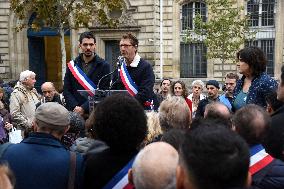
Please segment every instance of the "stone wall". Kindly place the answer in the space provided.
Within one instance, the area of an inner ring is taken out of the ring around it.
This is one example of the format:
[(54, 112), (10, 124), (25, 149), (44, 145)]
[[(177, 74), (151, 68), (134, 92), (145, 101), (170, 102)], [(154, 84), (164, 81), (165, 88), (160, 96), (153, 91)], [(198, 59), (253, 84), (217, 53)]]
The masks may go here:
[(0, 1), (0, 54), (1, 58), (0, 67), (0, 77), (2, 77), (4, 79), (9, 79), (10, 77), (10, 70), (9, 51), (9, 39), (8, 35), (9, 19), (9, 2), (7, 1)]

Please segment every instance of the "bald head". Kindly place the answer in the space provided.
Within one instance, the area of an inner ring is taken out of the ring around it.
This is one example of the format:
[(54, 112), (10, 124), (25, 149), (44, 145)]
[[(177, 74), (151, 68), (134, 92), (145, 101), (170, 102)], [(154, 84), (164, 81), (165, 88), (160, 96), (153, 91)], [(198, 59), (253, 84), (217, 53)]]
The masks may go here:
[(51, 82), (46, 82), (42, 84), (41, 88), (43, 95), (44, 96), (46, 101), (51, 102), (53, 99), (56, 91), (53, 83)]
[(231, 115), (231, 114), (228, 108), (227, 107), (227, 106), (220, 102), (212, 102), (205, 107), (204, 118), (219, 118), (230, 119)]
[(166, 189), (175, 188), (176, 169), (178, 162), (178, 152), (170, 145), (166, 143), (162, 142), (156, 142), (146, 146), (143, 150), (140, 151), (135, 160), (133, 166), (132, 170), (133, 178), (133, 182), (136, 189)]

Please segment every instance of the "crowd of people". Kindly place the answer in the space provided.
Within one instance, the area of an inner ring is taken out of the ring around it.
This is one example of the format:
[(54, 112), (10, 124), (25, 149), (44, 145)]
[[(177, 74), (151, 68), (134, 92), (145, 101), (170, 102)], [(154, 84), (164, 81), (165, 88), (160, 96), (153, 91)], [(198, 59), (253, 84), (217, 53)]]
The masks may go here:
[[(138, 51), (139, 42), (133, 34), (129, 33), (123, 35), (119, 43), (121, 56), (114, 71), (110, 69), (110, 65), (96, 54), (96, 38), (91, 32), (83, 32), (79, 39), (80, 55), (68, 63), (64, 79), (63, 92), (58, 92), (53, 83), (48, 81), (41, 85), (41, 91), (35, 91), (36, 74), (29, 70), (22, 71), (17, 82), (1, 83), (0, 94), (0, 188), (31, 189), (40, 188), (49, 189), (78, 189), (82, 188), (91, 189), (133, 188), (142, 189), (284, 189), (284, 130), (282, 124), (284, 120), (284, 65), (281, 71), (281, 76), (279, 85), (275, 80), (265, 73), (267, 61), (262, 51), (256, 47), (246, 47), (236, 53), (238, 71), (243, 76), (239, 79), (238, 73), (228, 73), (224, 79), (225, 83), (223, 87), (217, 80), (194, 80), (189, 89), (183, 81), (164, 78), (160, 84), (160, 90), (155, 94), (153, 89), (155, 81), (154, 73), (150, 63), (139, 56)], [(23, 139), (20, 143), (15, 144), (8, 140), (15, 127)], [(89, 102), (96, 98), (96, 102)]]

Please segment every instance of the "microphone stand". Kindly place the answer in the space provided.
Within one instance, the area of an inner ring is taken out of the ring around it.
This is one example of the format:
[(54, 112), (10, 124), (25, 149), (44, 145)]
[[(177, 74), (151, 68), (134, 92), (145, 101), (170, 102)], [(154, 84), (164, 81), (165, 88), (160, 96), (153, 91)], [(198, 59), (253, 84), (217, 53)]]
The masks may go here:
[(115, 83), (119, 80), (120, 76), (120, 70), (122, 65), (125, 60), (123, 56), (119, 56), (118, 58), (117, 67), (115, 70), (116, 71), (117, 69), (118, 72), (117, 79), (113, 82), (109, 88), (109, 90), (108, 90), (110, 94), (110, 91)]

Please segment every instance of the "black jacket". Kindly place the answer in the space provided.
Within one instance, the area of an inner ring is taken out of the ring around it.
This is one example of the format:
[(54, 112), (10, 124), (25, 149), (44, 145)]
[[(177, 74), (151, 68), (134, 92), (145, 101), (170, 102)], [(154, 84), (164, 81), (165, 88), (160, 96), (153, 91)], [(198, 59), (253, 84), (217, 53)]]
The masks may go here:
[(96, 139), (94, 143), (85, 156), (85, 164), (86, 162), (85, 170), (84, 187), (87, 189), (97, 189), (102, 188), (129, 162), (134, 158), (138, 151), (124, 152), (116, 152), (111, 150), (104, 142), (97, 140)]
[[(65, 98), (66, 104), (67, 109), (71, 111), (76, 107), (74, 106), (81, 106), (84, 110), (85, 112), (89, 112), (89, 104), (88, 100), (86, 96), (82, 96), (78, 91), (79, 90), (85, 90), (79, 83), (76, 79), (72, 74), (68, 67), (67, 66), (66, 73), (64, 79), (63, 93)], [(108, 63), (97, 55), (94, 56), (93, 60), (88, 64), (92, 64), (92, 67), (90, 71), (86, 74), (92, 82), (96, 85), (98, 85), (99, 80), (105, 75), (109, 73), (110, 71), (110, 67)], [(110, 81), (110, 77), (106, 77), (101, 81), (100, 85), (100, 89), (108, 89)], [(81, 69), (82, 69), (83, 59), (80, 54), (74, 61), (75, 65), (76, 65)]]
[[(148, 62), (143, 59), (140, 59), (140, 61), (137, 67), (132, 67), (128, 66), (126, 67), (128, 72), (130, 76), (137, 86), (138, 88), (138, 92), (135, 96), (136, 99), (143, 105), (146, 101), (153, 100), (156, 109), (158, 108), (159, 104), (156, 96), (154, 93), (153, 89), (155, 81), (155, 78), (154, 73), (152, 67)], [(118, 72), (116, 71), (113, 78), (112, 82), (113, 84), (112, 89), (119, 90), (125, 90), (125, 87), (120, 77)]]
[(274, 159), (271, 163), (258, 172), (256, 173), (252, 176), (252, 184), (250, 188), (251, 189), (284, 189), (284, 162), (281, 161), (277, 159)]
[(266, 138), (264, 143), (264, 147), (267, 153), (268, 153), (272, 156), (283, 161), (284, 161), (284, 153), (283, 155), (284, 149), (284, 105), (276, 111), (271, 115), (271, 125), (267, 138)]

